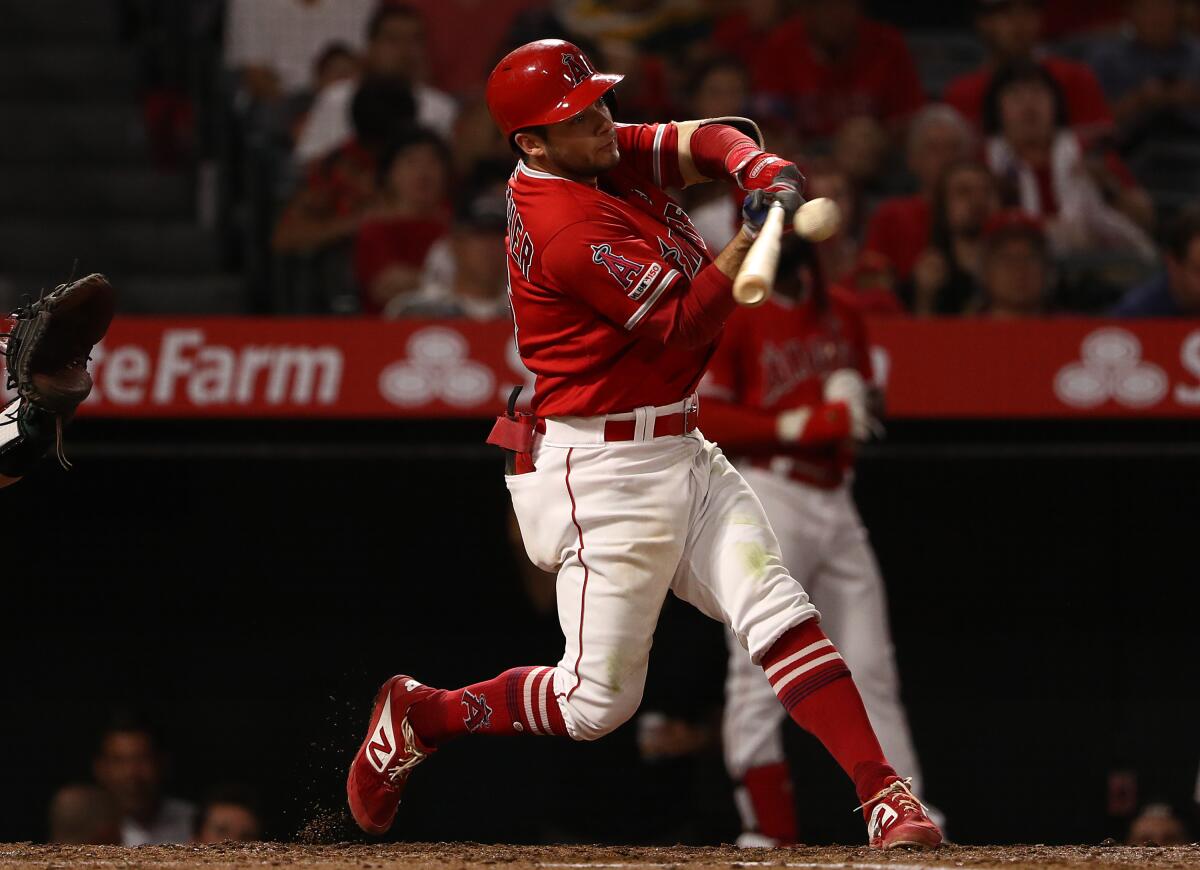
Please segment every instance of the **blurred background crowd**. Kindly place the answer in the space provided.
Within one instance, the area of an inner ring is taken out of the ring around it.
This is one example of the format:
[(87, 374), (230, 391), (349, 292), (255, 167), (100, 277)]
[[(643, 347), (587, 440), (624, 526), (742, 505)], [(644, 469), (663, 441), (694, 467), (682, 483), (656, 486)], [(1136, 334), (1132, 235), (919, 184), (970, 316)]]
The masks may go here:
[[(859, 0), (108, 0), (55, 31), (60, 54), (16, 49), (5, 60), (21, 73), (5, 105), (11, 121), (30, 135), (0, 145), (0, 295), (60, 281), (77, 254), (84, 269), (97, 259), (122, 282), (130, 311), (186, 313), (232, 312), (505, 317), (502, 189), (515, 160), (489, 119), (482, 96), (489, 69), (509, 49), (534, 38), (561, 36), (582, 45), (599, 69), (623, 73), (618, 118), (629, 123), (744, 114), (760, 122), (770, 148), (798, 162), (807, 174), (809, 195), (835, 198), (846, 217), (844, 229), (821, 250), (829, 274), (875, 314), (1041, 316), (1059, 312), (1167, 316), (1200, 313), (1200, 221), (1189, 208), (1200, 191), (1200, 6), (1193, 0), (974, 0), (956, 5)], [(720, 246), (735, 231), (736, 191), (704, 184), (679, 194), (711, 245)], [(16, 10), (12, 37), (50, 25), (56, 1)], [(83, 209), (105, 229), (89, 233), (78, 226)]]

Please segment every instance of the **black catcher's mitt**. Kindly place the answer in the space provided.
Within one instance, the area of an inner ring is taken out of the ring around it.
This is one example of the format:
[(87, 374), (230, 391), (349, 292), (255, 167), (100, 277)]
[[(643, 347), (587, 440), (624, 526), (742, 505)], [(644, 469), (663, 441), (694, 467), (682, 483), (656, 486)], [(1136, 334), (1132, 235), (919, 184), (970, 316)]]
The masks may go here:
[(61, 427), (91, 392), (92, 380), (86, 366), (91, 350), (105, 335), (114, 315), (115, 291), (103, 275), (93, 274), (59, 287), (13, 312), (11, 329), (4, 347), (8, 389), (15, 389), (25, 405), (24, 413), (33, 417), (53, 417), (61, 451)]

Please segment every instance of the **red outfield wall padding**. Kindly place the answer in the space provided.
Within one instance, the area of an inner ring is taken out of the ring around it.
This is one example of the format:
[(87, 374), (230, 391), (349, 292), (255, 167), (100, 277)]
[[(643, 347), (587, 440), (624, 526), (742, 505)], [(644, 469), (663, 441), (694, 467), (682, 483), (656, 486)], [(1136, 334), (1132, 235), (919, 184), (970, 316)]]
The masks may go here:
[[(518, 358), (509, 324), (460, 321), (218, 318), (188, 319), (126, 318), (117, 320), (91, 363), (97, 389), (80, 412), (107, 417), (480, 417), (500, 412), (513, 385), (532, 382)], [(929, 320), (884, 319), (870, 322), (875, 367), (887, 389), (889, 418), (1200, 417), (1200, 321), (1108, 321), (1071, 318), (1039, 321)]]

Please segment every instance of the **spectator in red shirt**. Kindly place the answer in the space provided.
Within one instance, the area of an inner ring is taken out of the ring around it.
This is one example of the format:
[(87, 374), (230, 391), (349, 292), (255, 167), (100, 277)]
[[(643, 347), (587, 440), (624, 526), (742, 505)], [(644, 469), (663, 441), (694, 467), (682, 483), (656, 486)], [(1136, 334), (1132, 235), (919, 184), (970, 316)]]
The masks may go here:
[(721, 16), (714, 25), (712, 40), (723, 52), (739, 59), (749, 67), (759, 56), (762, 46), (785, 17), (785, 5), (783, 0), (745, 0), (735, 4), (737, 10)]
[(909, 279), (918, 258), (929, 245), (931, 224), (932, 204), (938, 183), (948, 165), (970, 156), (976, 145), (976, 139), (969, 125), (955, 109), (942, 104), (933, 104), (917, 113), (910, 127), (907, 146), (907, 166), (917, 182), (918, 192), (910, 196), (888, 198), (880, 203), (872, 215), (867, 229), (866, 248), (884, 254), (892, 264), (898, 281), (904, 282)]
[(449, 241), (452, 255), (450, 268), (436, 273), (427, 269), (418, 292), (396, 298), (386, 307), (385, 316), (464, 317), (475, 320), (503, 319), (510, 316), (507, 289), (507, 267), (504, 255), (506, 224), (506, 203), (504, 195), (498, 191), (491, 191), (463, 201), (457, 211)]
[(363, 222), (355, 239), (354, 256), (355, 277), (362, 294), (362, 306), (365, 313), (380, 314), (394, 298), (413, 292), (417, 288), (423, 264), (430, 248), (446, 231), (445, 208), (449, 170), (445, 146), (434, 133), (417, 128), (389, 150), (383, 159), (380, 175), (381, 196), (379, 204)]
[(406, 6), (418, 10), (424, 19), (432, 68), (432, 85), (457, 96), (470, 97), (481, 93), (492, 66), (504, 52), (505, 37), (520, 13), (545, 4), (544, 0), (402, 0), (382, 0), (388, 4)]
[(1070, 119), (1077, 132), (1088, 141), (1110, 131), (1113, 121), (1112, 114), (1100, 85), (1091, 69), (1084, 64), (1047, 54), (1039, 48), (1043, 30), (1043, 7), (1039, 0), (977, 0), (976, 27), (990, 54), (982, 68), (955, 79), (947, 86), (943, 98), (974, 124), (982, 125), (984, 98), (997, 68), (1023, 61), (1034, 61), (1042, 65), (1053, 78), (1065, 96)]
[(379, 204), (378, 163), (380, 152), (411, 123), (415, 112), (415, 103), (410, 89), (400, 82), (376, 80), (360, 88), (352, 103), (352, 118), (356, 137), (311, 166), (305, 184), (285, 209), (275, 229), (271, 247), (278, 253), (300, 253), (313, 252), (352, 239), (366, 214)]
[(904, 290), (913, 313), (919, 316), (960, 314), (977, 295), (982, 278), (983, 234), (988, 222), (1000, 209), (999, 195), (995, 178), (984, 164), (976, 160), (963, 160), (951, 164), (943, 173), (932, 201), (933, 220), (930, 243), (917, 260), (911, 279)]
[(926, 100), (917, 72), (901, 32), (861, 14), (859, 0), (803, 0), (799, 13), (778, 26), (756, 54), (755, 89), (765, 101), (767, 113), (789, 119), (803, 140), (832, 137), (846, 121), (866, 115), (891, 128), (901, 126)]
[[(1122, 166), (1110, 155), (1107, 165), (1089, 162), (1078, 137), (1067, 127), (1065, 99), (1047, 69), (1031, 61), (998, 70), (985, 100), (984, 121), (988, 137), (985, 160), (1000, 180), (1002, 198), (1007, 206), (1018, 207), (1027, 214), (1045, 220), (1052, 247), (1060, 255), (1093, 251), (1122, 251), (1149, 261), (1155, 259), (1155, 247), (1135, 221), (1149, 212), (1148, 198), (1128, 177), (1124, 188), (1115, 182), (1104, 182), (1099, 173), (1118, 173)], [(1116, 196), (1114, 206), (1105, 201), (1105, 186)]]

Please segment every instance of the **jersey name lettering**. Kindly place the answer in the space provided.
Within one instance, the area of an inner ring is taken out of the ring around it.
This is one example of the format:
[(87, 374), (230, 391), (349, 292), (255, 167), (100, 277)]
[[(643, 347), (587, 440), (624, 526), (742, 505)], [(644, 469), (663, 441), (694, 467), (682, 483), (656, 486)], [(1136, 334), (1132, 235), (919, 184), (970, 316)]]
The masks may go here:
[(511, 188), (506, 190), (506, 199), (508, 250), (510, 255), (524, 277), (528, 279), (535, 250), (532, 242), (525, 228), (524, 221), (514, 205)]

